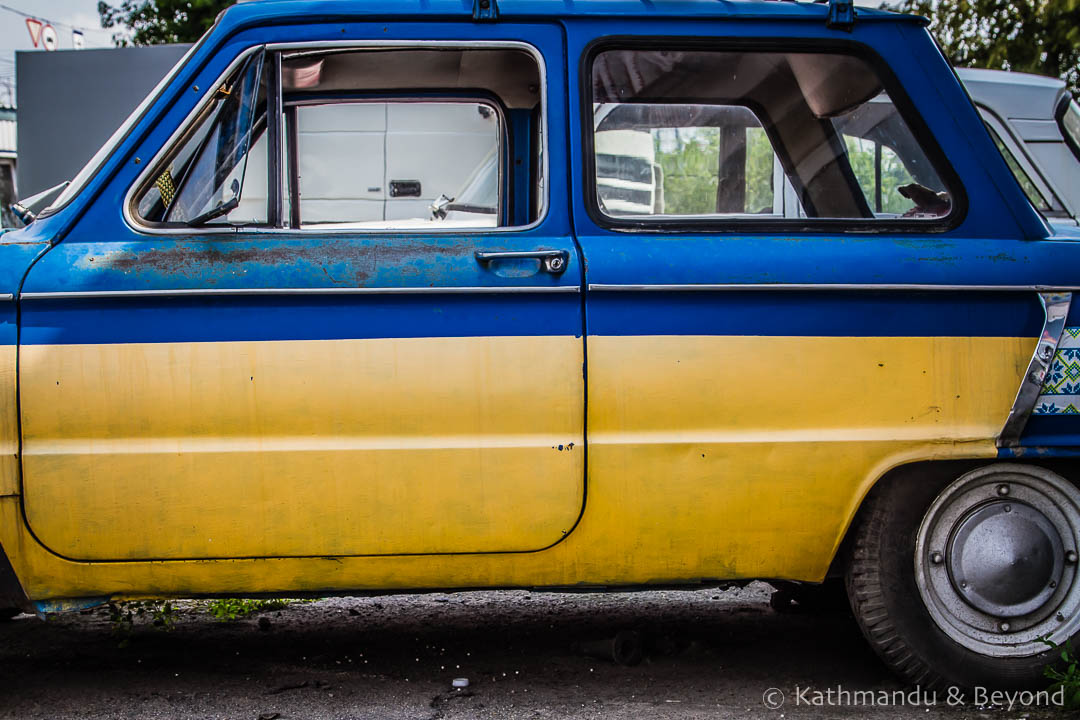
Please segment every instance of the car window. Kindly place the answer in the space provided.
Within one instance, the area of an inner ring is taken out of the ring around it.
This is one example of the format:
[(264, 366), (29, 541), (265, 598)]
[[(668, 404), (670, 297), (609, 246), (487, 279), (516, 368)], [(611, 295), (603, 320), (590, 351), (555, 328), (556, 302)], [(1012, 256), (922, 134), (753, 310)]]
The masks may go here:
[(1030, 177), (1020, 165), (1015, 156), (1004, 142), (1000, 136), (990, 124), (986, 122), (986, 127), (1009, 168), (1031, 203), (1041, 212), (1046, 213), (1052, 212), (1052, 208)]
[(597, 191), (601, 207), (613, 215), (662, 215), (691, 216), (715, 213), (775, 214), (779, 209), (774, 188), (774, 149), (754, 114), (739, 106), (632, 104), (612, 103), (598, 108), (595, 116), (599, 128), (594, 135)]
[[(299, 230), (442, 230), (523, 226), (536, 221), (546, 207), (543, 96), (540, 64), (532, 53), (516, 48), (336, 48), (267, 52), (242, 64), (209, 99), (133, 197), (137, 216), (148, 226), (290, 227)], [(268, 97), (280, 104), (280, 112), (267, 113)]]
[(498, 160), (503, 123), (499, 109), (489, 102), (345, 102), (298, 106), (296, 144), (299, 167), (299, 215), (302, 228), (341, 226), (400, 227), (430, 223), (465, 226), (496, 227), (500, 211)]
[(900, 215), (910, 207), (908, 199), (898, 192), (898, 188), (915, 182), (894, 150), (878, 142), (861, 137), (844, 134), (845, 149), (853, 171), (865, 198), (876, 215), (880, 216), (885, 214)]
[(201, 118), (165, 164), (154, 175), (153, 183), (146, 188), (138, 202), (139, 216), (150, 221), (196, 226), (229, 222), (242, 197), (249, 152), (257, 123), (265, 126), (266, 89), (263, 80), (264, 53), (260, 51), (249, 58), (236, 73), (216, 88)]
[(1071, 100), (1064, 106), (1064, 110), (1059, 116), (1059, 122), (1063, 135), (1074, 154), (1080, 159), (1080, 107), (1075, 100)]
[(694, 50), (608, 50), (597, 53), (592, 62), (593, 168), (596, 190), (595, 205), (605, 217), (638, 221), (783, 218), (781, 181), (785, 175), (795, 190), (800, 209), (789, 217), (937, 221), (952, 213), (953, 197), (873, 69), (861, 59), (841, 54)]

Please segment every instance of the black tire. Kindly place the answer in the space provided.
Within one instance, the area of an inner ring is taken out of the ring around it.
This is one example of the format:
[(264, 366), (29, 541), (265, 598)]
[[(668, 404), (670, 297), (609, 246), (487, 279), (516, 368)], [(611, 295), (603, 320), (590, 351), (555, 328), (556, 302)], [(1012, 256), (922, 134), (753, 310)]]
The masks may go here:
[(846, 571), (846, 588), (853, 612), (866, 639), (888, 667), (911, 683), (925, 690), (940, 690), (954, 686), (966, 691), (976, 687), (996, 689), (1045, 689), (1050, 683), (1043, 675), (1043, 667), (1057, 659), (1058, 653), (1049, 648), (1043, 653), (1026, 657), (989, 657), (965, 648), (946, 635), (930, 616), (916, 584), (915, 558), (916, 536), (925, 513), (937, 495), (962, 472), (942, 477), (900, 477), (880, 483), (866, 500), (854, 527)]

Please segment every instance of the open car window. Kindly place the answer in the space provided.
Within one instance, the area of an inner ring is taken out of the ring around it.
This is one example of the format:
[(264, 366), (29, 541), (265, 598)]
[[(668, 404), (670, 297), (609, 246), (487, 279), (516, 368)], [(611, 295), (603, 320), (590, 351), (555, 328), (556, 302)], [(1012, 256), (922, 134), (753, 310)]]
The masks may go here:
[[(876, 72), (862, 59), (842, 54), (740, 51), (687, 50), (611, 49), (595, 54), (592, 64), (593, 163), (597, 210), (607, 218), (635, 222), (664, 222), (800, 218), (940, 222), (954, 211), (954, 196), (886, 91)], [(792, 188), (795, 200), (785, 210), (783, 186)]]
[[(501, 211), (499, 159), (504, 125), (500, 111), (493, 103), (451, 100), (435, 102), (342, 102), (296, 106), (297, 129), (295, 139), (299, 170), (297, 177), (300, 227), (310, 229), (322, 227), (418, 227), (424, 224), (496, 227)], [(485, 192), (469, 191), (470, 181), (482, 174)]]
[(147, 228), (200, 226), (273, 227), (312, 231), (401, 229), (408, 231), (478, 229), (527, 226), (537, 221), (545, 208), (545, 176), (543, 81), (538, 57), (522, 47), (502, 47), (492, 42), (492, 47), (342, 48), (266, 51), (248, 60), (210, 97), (133, 197), (133, 213)]

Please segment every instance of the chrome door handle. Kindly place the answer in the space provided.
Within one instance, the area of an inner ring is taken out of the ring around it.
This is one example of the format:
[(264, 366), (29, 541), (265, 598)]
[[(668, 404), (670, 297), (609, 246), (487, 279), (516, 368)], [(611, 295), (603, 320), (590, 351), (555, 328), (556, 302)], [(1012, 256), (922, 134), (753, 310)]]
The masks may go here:
[(548, 273), (559, 274), (565, 271), (568, 262), (569, 252), (565, 250), (534, 250), (532, 251), (475, 251), (475, 258), (480, 264), (485, 265), (497, 260), (536, 259), (540, 261), (542, 269)]

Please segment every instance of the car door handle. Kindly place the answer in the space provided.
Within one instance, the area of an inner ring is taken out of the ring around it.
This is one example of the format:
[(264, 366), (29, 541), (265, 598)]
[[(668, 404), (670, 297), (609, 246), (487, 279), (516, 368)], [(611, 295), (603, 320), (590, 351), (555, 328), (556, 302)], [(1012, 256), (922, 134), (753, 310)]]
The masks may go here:
[(565, 250), (534, 250), (532, 251), (475, 251), (476, 261), (483, 265), (487, 265), (493, 261), (502, 260), (529, 259), (540, 260), (542, 269), (548, 273), (559, 274), (565, 271), (570, 253)]

